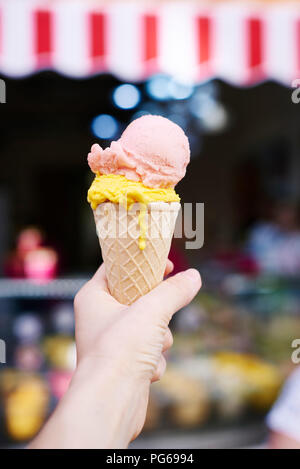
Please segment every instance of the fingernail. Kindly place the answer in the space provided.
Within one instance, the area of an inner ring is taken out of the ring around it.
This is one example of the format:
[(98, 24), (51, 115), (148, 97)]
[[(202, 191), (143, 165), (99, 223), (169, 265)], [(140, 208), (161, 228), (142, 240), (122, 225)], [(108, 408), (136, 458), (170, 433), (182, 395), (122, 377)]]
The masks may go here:
[(200, 276), (199, 272), (195, 269), (188, 269), (185, 273), (185, 274), (191, 281), (195, 282), (199, 282)]

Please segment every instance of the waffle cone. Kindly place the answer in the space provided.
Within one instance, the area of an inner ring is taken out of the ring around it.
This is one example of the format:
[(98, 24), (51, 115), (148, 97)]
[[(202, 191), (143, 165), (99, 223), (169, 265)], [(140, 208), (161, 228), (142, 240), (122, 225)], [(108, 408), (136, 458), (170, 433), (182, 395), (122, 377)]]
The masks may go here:
[(106, 202), (99, 205), (94, 212), (95, 221), (105, 267), (109, 290), (113, 297), (121, 303), (129, 305), (150, 291), (162, 281), (170, 248), (172, 238), (178, 213), (181, 205), (176, 202), (169, 203), (161, 202), (148, 203), (145, 220), (147, 224), (146, 241), (146, 248), (141, 250), (139, 246), (140, 227), (139, 222), (140, 207), (137, 203), (128, 211), (118, 204)]

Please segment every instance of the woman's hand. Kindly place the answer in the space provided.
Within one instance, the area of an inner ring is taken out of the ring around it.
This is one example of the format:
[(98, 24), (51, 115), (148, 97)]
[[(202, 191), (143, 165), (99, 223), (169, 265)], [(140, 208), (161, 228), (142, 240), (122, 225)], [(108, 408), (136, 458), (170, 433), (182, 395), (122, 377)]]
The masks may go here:
[[(77, 368), (69, 389), (50, 420), (41, 433), (30, 447), (117, 448), (126, 447), (140, 432), (144, 423), (147, 407), (150, 383), (162, 377), (166, 364), (163, 354), (172, 344), (172, 337), (168, 325), (174, 313), (189, 303), (197, 293), (201, 285), (200, 275), (196, 270), (191, 269), (168, 278), (150, 292), (128, 307), (120, 304), (109, 294), (106, 281), (104, 264), (102, 265), (91, 280), (82, 288), (76, 296), (74, 304), (75, 310), (77, 357)], [(173, 266), (168, 260), (166, 274), (171, 273)], [(58, 428), (63, 429), (60, 434)]]

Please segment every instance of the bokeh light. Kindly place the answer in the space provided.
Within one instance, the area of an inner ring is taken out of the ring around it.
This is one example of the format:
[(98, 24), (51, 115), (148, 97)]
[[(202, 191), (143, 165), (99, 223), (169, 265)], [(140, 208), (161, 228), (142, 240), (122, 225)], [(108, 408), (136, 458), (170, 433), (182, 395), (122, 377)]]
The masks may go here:
[(136, 107), (140, 102), (141, 98), (141, 94), (138, 88), (131, 84), (123, 84), (114, 89), (113, 98), (114, 104), (118, 107), (122, 109), (132, 109)]
[(212, 133), (217, 132), (224, 131), (228, 124), (228, 113), (225, 108), (221, 103), (214, 101), (209, 102), (203, 107), (202, 112), (202, 120), (205, 130)]
[(113, 116), (106, 114), (102, 114), (97, 116), (92, 120), (91, 127), (92, 131), (95, 136), (102, 139), (110, 139), (115, 137), (118, 132), (119, 128), (119, 125), (117, 121)]
[(157, 75), (150, 78), (146, 85), (146, 89), (149, 96), (156, 100), (163, 101), (170, 99), (170, 91), (169, 87), (170, 79), (168, 76), (164, 75)]
[(191, 84), (188, 84), (182, 83), (173, 79), (169, 83), (169, 93), (171, 98), (178, 100), (182, 100), (190, 98), (193, 94), (194, 88)]
[(171, 78), (166, 75), (157, 75), (150, 78), (146, 85), (147, 92), (151, 98), (159, 101), (178, 100), (182, 100), (187, 99), (191, 97), (194, 91), (194, 87), (192, 84), (180, 82), (175, 78)]

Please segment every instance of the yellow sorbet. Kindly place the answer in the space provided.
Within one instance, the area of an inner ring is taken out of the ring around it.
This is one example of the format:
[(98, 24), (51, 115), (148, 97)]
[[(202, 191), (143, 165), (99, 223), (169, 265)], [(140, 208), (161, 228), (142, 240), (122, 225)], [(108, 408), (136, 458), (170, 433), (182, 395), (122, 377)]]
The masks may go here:
[(153, 188), (147, 187), (141, 182), (128, 180), (125, 176), (109, 174), (110, 175), (103, 175), (97, 174), (94, 179), (88, 192), (88, 201), (94, 211), (99, 204), (108, 201), (122, 204), (128, 211), (134, 203), (141, 203), (141, 209), (139, 217), (140, 232), (139, 245), (140, 249), (145, 249), (146, 225), (144, 221), (147, 205), (152, 202), (180, 202), (180, 199), (173, 188)]

